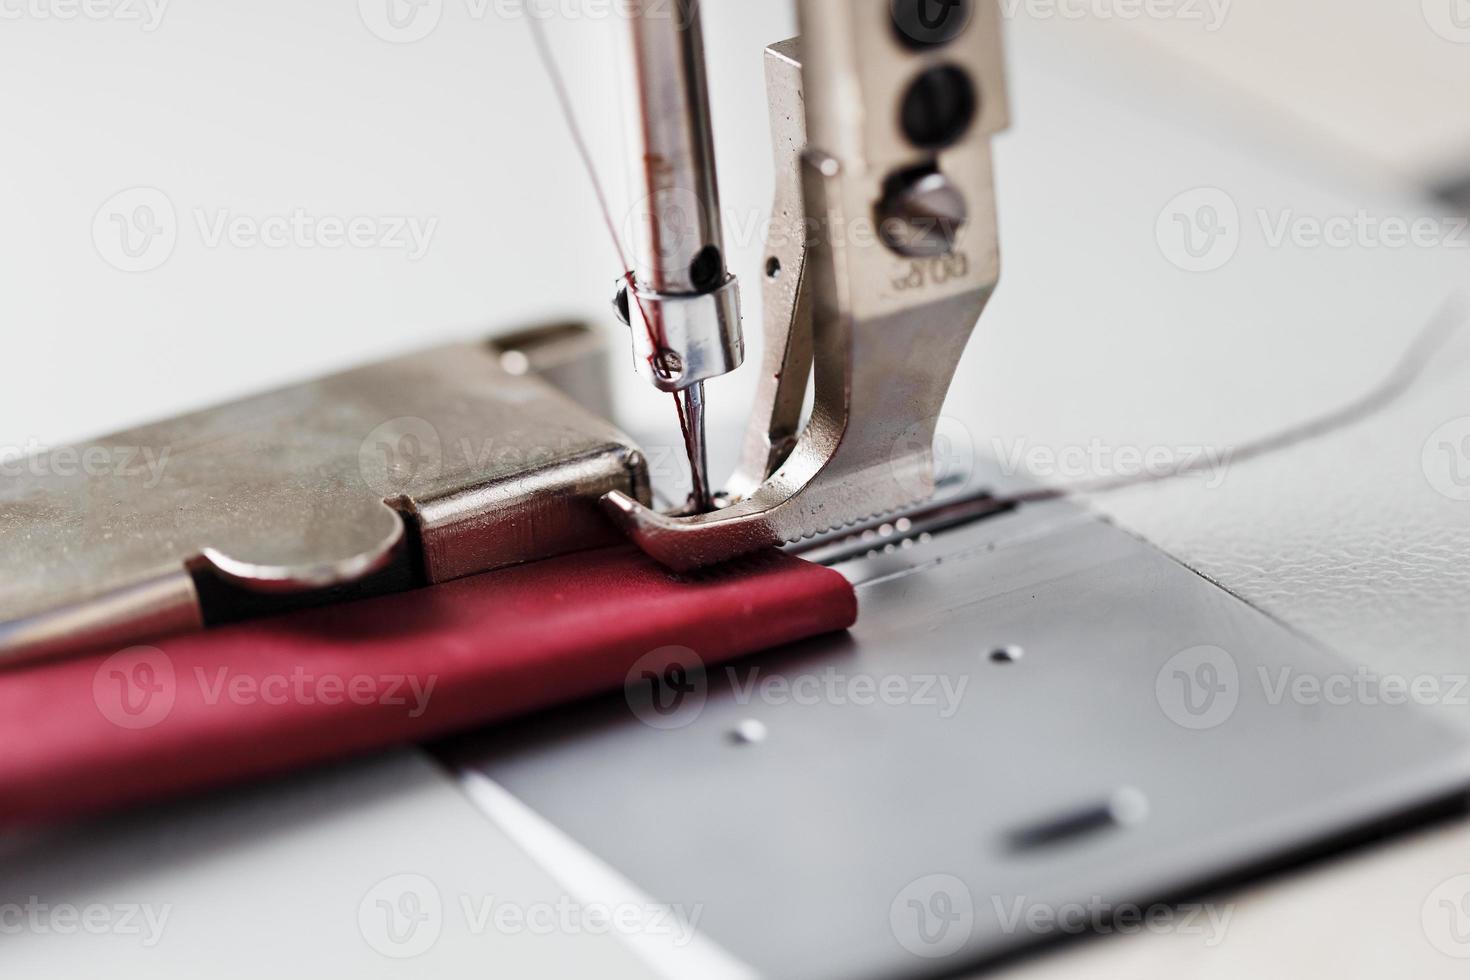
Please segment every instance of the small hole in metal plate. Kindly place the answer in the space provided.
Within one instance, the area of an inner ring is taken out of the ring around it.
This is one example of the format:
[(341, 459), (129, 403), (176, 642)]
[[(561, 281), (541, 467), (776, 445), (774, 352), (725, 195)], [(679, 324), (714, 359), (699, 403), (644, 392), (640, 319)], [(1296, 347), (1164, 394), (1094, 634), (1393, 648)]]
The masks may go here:
[(1140, 790), (1124, 786), (1107, 799), (1096, 804), (1061, 813), (1016, 830), (1008, 835), (1011, 850), (1024, 852), (1055, 846), (1085, 838), (1104, 831), (1123, 829), (1142, 823), (1149, 814), (1149, 800)]
[(740, 722), (730, 733), (731, 740), (737, 744), (744, 744), (748, 745), (761, 743), (765, 741), (769, 733), (767, 727), (757, 719), (747, 719)]
[(989, 658), (993, 663), (1007, 664), (1019, 661), (1024, 655), (1024, 650), (1018, 646), (1006, 646), (995, 649), (990, 653)]

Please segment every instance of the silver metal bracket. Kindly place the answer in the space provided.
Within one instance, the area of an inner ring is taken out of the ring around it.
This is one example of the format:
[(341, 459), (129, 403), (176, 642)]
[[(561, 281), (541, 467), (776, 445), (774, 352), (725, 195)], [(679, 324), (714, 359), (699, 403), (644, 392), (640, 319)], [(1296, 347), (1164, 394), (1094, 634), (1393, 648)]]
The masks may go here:
[[(1266, 676), (1347, 677), (1355, 666), (1304, 639), (1147, 544), (1063, 501), (1005, 509), (980, 499), (955, 500), (952, 513), (901, 521), (807, 556), (836, 563), (858, 591), (863, 614), (854, 629), (728, 664), (706, 664), (691, 650), (677, 684), (660, 680), (490, 730), (446, 748), (450, 761), (499, 787), (529, 819), (504, 824), (537, 860), (555, 861), (547, 841), (574, 840), (583, 862), (665, 907), (701, 909), (700, 935), (732, 968), (719, 975), (821, 980), (969, 977), (1030, 945), (1078, 936), (1060, 916), (1018, 926), (1021, 909), (1163, 909), (1166, 901), (1215, 894), (1210, 884), (1310, 854), (1321, 845), (1449, 809), (1463, 813), (1470, 763), (1464, 739), (1415, 704), (1279, 704)], [(1015, 489), (996, 462), (979, 459), (973, 485)], [(652, 696), (659, 699), (659, 717), (638, 709)]]
[[(630, 328), (636, 364), (640, 373), (663, 392), (677, 392), (704, 381), (729, 374), (742, 364), (745, 352), (740, 325), (741, 317), (738, 284), (733, 276), (715, 290), (699, 294), (676, 294), (639, 290), (629, 302), (635, 307)], [(644, 319), (656, 329), (645, 329)]]
[[(558, 324), (488, 343), (455, 344), (387, 361), (30, 459), (25, 475), (0, 482), (0, 665), (55, 656), (102, 644), (119, 645), (255, 615), (423, 585), (617, 541), (596, 503), (611, 490), (649, 501), (648, 467), (636, 447), (598, 412), (576, 403), (547, 379), (561, 379), (586, 396), (605, 390), (604, 344), (583, 327)], [(126, 453), (140, 463), (81, 473), (61, 460), (116, 459)]]

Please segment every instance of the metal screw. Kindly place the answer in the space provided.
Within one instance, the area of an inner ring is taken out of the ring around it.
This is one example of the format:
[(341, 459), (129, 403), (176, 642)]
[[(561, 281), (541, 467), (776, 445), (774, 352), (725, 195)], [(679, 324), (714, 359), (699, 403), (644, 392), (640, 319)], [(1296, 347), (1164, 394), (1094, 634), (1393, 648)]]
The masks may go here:
[(664, 350), (658, 356), (658, 367), (669, 378), (676, 379), (683, 373), (684, 365), (681, 357), (677, 352), (670, 350)]
[(901, 172), (888, 179), (884, 196), (878, 207), (879, 232), (885, 244), (898, 254), (914, 259), (947, 255), (952, 251), (959, 232), (969, 216), (965, 198), (946, 175), (936, 169), (925, 169)]
[(616, 291), (613, 303), (615, 313), (619, 320), (626, 326), (631, 326), (631, 313), (628, 286), (626, 282), (622, 282)]

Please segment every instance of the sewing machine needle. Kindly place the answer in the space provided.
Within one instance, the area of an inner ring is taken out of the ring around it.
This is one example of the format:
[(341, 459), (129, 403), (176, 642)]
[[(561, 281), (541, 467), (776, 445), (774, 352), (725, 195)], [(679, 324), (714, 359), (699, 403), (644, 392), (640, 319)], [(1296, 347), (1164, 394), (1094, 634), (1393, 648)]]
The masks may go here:
[(680, 419), (692, 476), (692, 506), (697, 513), (707, 513), (714, 508), (709, 484), (704, 397), (704, 385), (701, 381), (684, 389), (677, 394), (681, 404)]

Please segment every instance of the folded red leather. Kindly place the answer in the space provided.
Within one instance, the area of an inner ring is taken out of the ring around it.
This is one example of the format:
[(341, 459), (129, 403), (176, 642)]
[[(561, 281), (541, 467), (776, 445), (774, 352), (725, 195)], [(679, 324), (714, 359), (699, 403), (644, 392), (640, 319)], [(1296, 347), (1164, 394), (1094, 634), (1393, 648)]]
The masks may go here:
[(693, 657), (708, 664), (850, 626), (856, 618), (856, 597), (841, 575), (776, 551), (696, 578), (677, 578), (635, 550), (618, 548), (544, 561), (416, 591), (171, 638), (147, 646), (0, 673), (0, 829), (33, 826), (247, 779), (498, 721), (624, 686), (637, 665), (670, 659), (664, 648), (675, 645), (693, 652), (671, 655), (685, 667)]

